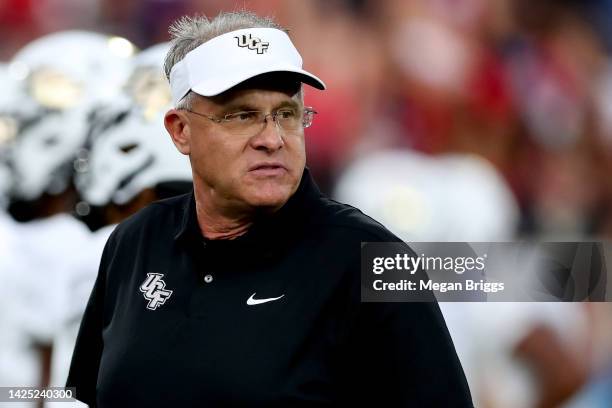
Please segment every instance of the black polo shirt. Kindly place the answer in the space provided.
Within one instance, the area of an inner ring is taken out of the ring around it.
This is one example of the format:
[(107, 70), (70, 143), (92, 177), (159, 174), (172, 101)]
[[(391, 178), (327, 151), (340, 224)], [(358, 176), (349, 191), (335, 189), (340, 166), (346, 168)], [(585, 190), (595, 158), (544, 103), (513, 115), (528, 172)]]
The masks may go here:
[(202, 237), (197, 220), (193, 193), (154, 203), (118, 226), (105, 246), (99, 273), (81, 325), (67, 384), (76, 388), (77, 399), (98, 407), (201, 407), (222, 406), (301, 407), (358, 405), (433, 407), (472, 407), (468, 387), (437, 303), (360, 303), (360, 242), (399, 241), (393, 234), (358, 210), (322, 196), (306, 169), (300, 187), (284, 207), (272, 215), (261, 215), (246, 234), (234, 240), (207, 240)]

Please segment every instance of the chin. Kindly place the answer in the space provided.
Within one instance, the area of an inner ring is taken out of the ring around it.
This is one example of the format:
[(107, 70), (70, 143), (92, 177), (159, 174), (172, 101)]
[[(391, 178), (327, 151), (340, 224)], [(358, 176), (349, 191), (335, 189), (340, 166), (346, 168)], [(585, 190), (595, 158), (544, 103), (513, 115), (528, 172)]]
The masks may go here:
[(246, 198), (246, 200), (251, 206), (256, 207), (276, 209), (282, 207), (289, 199), (293, 190), (288, 186), (263, 186), (263, 187), (251, 192)]

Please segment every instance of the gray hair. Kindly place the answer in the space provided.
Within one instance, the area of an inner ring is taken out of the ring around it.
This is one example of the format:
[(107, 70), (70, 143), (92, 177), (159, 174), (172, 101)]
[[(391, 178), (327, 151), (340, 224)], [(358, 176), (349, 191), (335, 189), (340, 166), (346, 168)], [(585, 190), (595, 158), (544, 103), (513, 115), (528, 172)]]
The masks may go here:
[[(164, 61), (164, 72), (169, 81), (171, 68), (191, 51), (207, 41), (220, 35), (233, 31), (246, 28), (273, 28), (283, 30), (288, 34), (288, 30), (279, 25), (271, 17), (261, 17), (249, 11), (244, 10), (232, 12), (222, 12), (211, 20), (204, 16), (183, 16), (172, 24), (169, 29), (172, 40), (170, 49)], [(190, 91), (179, 103), (175, 108), (191, 109), (196, 96), (195, 92)]]

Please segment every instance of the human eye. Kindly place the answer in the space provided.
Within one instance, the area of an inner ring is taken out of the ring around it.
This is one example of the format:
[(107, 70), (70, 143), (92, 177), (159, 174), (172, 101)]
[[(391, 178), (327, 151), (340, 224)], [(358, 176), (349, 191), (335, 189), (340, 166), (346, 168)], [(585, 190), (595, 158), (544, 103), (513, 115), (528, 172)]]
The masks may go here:
[(237, 122), (248, 122), (253, 120), (256, 119), (258, 112), (254, 111), (239, 111), (237, 112), (231, 113), (226, 115), (225, 118), (226, 121)]
[(277, 117), (281, 119), (292, 119), (297, 117), (297, 113), (295, 109), (294, 109), (284, 108), (286, 109), (281, 109), (277, 111)]

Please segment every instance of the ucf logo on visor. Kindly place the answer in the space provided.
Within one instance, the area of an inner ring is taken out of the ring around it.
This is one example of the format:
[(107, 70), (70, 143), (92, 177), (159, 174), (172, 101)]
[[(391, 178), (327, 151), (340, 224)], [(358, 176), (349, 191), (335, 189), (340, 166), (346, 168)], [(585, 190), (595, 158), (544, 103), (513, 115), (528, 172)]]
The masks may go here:
[(269, 46), (269, 42), (262, 42), (261, 38), (254, 37), (250, 34), (245, 34), (233, 37), (236, 38), (238, 43), (236, 44), (240, 47), (246, 47), (251, 50), (256, 50), (258, 54), (262, 54), (267, 51)]

